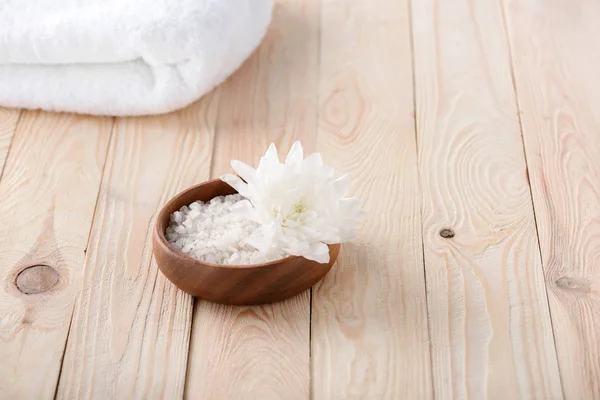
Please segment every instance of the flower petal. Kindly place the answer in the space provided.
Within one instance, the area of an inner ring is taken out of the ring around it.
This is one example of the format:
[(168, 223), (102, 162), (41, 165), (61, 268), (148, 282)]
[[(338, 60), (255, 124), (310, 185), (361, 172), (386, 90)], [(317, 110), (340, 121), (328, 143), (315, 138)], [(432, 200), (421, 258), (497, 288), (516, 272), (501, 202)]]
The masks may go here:
[(275, 145), (272, 143), (267, 151), (264, 156), (261, 157), (257, 169), (257, 175), (258, 179), (263, 180), (272, 180), (277, 178), (280, 176), (282, 164), (280, 163)]
[(239, 176), (250, 185), (256, 185), (257, 181), (256, 175), (256, 171), (255, 169), (240, 161), (236, 160), (231, 160), (231, 166)]
[(286, 158), (285, 163), (286, 164), (292, 164), (301, 162), (303, 159), (303, 149), (301, 144), (300, 141), (295, 141), (292, 146)]
[(341, 212), (347, 215), (352, 215), (357, 214), (361, 212), (361, 204), (360, 199), (356, 198), (345, 198), (340, 200), (340, 204), (339, 204)]
[(242, 215), (246, 216), (250, 218), (254, 212), (254, 210), (250, 201), (248, 200), (242, 200), (232, 205), (231, 209), (231, 213), (234, 213), (238, 215)]
[(247, 197), (250, 193), (247, 183), (243, 181), (238, 176), (231, 174), (226, 174), (222, 176), (221, 175), (220, 179), (235, 189), (241, 196)]
[(309, 170), (318, 167), (322, 166), (323, 164), (322, 158), (320, 153), (312, 153), (303, 161), (304, 165), (304, 167), (308, 169)]
[(330, 259), (329, 250), (327, 245), (319, 242), (311, 245), (309, 251), (303, 256), (310, 260), (316, 261), (320, 263), (328, 263)]
[(278, 163), (279, 163), (279, 159), (278, 154), (276, 147), (274, 143), (271, 143), (267, 151), (264, 156), (267, 161), (274, 161)]
[(340, 239), (339, 243), (341, 243), (354, 240), (357, 236), (355, 230), (352, 228), (347, 227), (345, 228), (341, 228), (339, 233), (340, 237)]
[(347, 193), (350, 185), (350, 181), (348, 179), (346, 175), (345, 175), (332, 182), (332, 186), (334, 191), (335, 196), (336, 196), (340, 198), (344, 197)]

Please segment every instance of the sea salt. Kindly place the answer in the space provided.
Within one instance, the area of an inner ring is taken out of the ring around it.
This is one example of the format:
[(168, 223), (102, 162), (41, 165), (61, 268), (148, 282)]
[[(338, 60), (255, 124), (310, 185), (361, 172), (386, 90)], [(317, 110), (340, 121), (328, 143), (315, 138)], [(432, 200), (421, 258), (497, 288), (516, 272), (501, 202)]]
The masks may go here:
[[(183, 207), (171, 215), (169, 225), (166, 231), (166, 237), (173, 247), (190, 256), (202, 261), (219, 264), (234, 264), (243, 265), (261, 263), (269, 261), (263, 254), (245, 242), (246, 239), (261, 229), (259, 224), (246, 218), (242, 215), (232, 212), (232, 207), (238, 202), (244, 199), (240, 194), (216, 197), (206, 203), (198, 201)], [(278, 258), (284, 258), (286, 254), (280, 254)]]

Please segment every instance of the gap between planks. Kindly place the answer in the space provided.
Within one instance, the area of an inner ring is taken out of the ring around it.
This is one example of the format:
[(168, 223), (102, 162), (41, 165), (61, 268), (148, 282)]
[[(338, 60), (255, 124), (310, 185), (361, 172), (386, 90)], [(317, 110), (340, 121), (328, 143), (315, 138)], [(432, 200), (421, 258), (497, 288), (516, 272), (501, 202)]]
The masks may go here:
[[(117, 118), (113, 117), (111, 119), (111, 127), (105, 156), (97, 192), (94, 207), (92, 221), (89, 227), (87, 237), (88, 238), (84, 249), (84, 266), (87, 259), (87, 250), (89, 246), (93, 226), (97, 211), (101, 190), (102, 183), (104, 179), (104, 175), (106, 170), (106, 164), (109, 156), (112, 139), (114, 132)], [(79, 295), (78, 293), (71, 313), (71, 317), (69, 320), (69, 324), (67, 332), (67, 336), (64, 344), (63, 353), (60, 361), (58, 375), (55, 389), (54, 398), (57, 399), (59, 392), (59, 384), (62, 374), (64, 361), (66, 353), (67, 345), (73, 321), (73, 319)]]
[(21, 110), (15, 109), (0, 108), (0, 181), (2, 180), (5, 164), (9, 156), (13, 137), (15, 132), (18, 127), (22, 112)]
[(597, 66), (600, 62), (600, 52), (593, 39), (598, 37), (600, 22), (600, 5), (595, 1), (583, 0), (567, 3), (505, 0), (500, 2), (506, 15), (505, 23), (511, 48), (516, 90), (519, 100), (524, 136), (524, 145), (530, 167), (530, 181), (536, 211), (538, 232), (556, 344), (564, 391), (567, 398), (598, 398), (600, 394), (600, 320), (599, 275), (598, 270), (600, 205), (600, 138), (598, 134), (600, 97), (597, 88)]
[(152, 398), (179, 398), (183, 397), (192, 315), (193, 299), (173, 286), (158, 270), (152, 255), (151, 234), (158, 211), (171, 196), (192, 185), (207, 179), (213, 145), (214, 123), (219, 96), (218, 88), (188, 108), (170, 114), (152, 117), (118, 119), (108, 158), (85, 264), (82, 295), (77, 303), (67, 346), (58, 394), (60, 398), (89, 397), (111, 398), (117, 396)]
[[(501, 18), (501, 9), (496, 0), (464, 1), (452, 5), (436, 0), (413, 2), (412, 8), (419, 168), (422, 192), (423, 232), (433, 376), (436, 396), (466, 398), (525, 397), (560, 398), (562, 393), (533, 212), (514, 93), (510, 88), (510, 61)], [(453, 230), (451, 235), (440, 235), (444, 227)]]
[[(545, 263), (541, 253), (540, 227), (535, 205), (533, 189), (530, 178), (530, 165), (526, 149), (525, 140), (525, 132), (523, 124), (521, 106), (518, 87), (515, 75), (515, 67), (513, 53), (513, 49), (511, 44), (506, 12), (503, 2), (505, 0), (498, 0), (501, 8), (500, 12), (501, 16), (505, 42), (508, 44), (507, 49), (510, 66), (511, 80), (513, 91), (515, 95), (515, 102), (517, 110), (517, 118), (521, 135), (521, 144), (526, 170), (526, 180), (529, 187), (531, 202), (531, 207), (533, 211), (533, 216), (536, 233), (538, 249), (540, 253), (541, 264), (543, 269), (545, 268)], [(557, 341), (554, 326), (554, 320), (548, 292), (547, 283), (544, 288), (552, 333), (552, 336), (555, 350), (557, 350)], [(562, 367), (559, 360), (558, 351), (556, 351), (556, 362), (558, 367), (562, 398), (566, 397), (564, 380), (563, 379)]]
[[(315, 149), (317, 58), (319, 21), (318, 0), (282, 0), (276, 2), (271, 27), (261, 46), (222, 87), (222, 104), (228, 105), (219, 109), (214, 157), (214, 176), (230, 171), (229, 160), (236, 159), (255, 165), (270, 143), (274, 141), (283, 157), (295, 139), (301, 139), (307, 152)], [(193, 399), (268, 398), (305, 399), (309, 397), (310, 375), (309, 343), (310, 327), (310, 299), (307, 291), (286, 301), (262, 306), (244, 307), (225, 306), (197, 300), (195, 309), (185, 396)]]
[(86, 242), (107, 148), (110, 126), (107, 118), (93, 119), (67, 114), (23, 111), (11, 148), (11, 154), (6, 164), (4, 176), (0, 182), (0, 209), (5, 209), (0, 227), (0, 267), (3, 281), (13, 280), (20, 271), (32, 265), (48, 265), (56, 281), (39, 294), (27, 294), (18, 290), (13, 281), (2, 286), (0, 302), (3, 316), (0, 346), (1, 359), (8, 361), (1, 365), (0, 382), (2, 392), (13, 398), (31, 397), (48, 399), (54, 395), (74, 300), (78, 292)]
[(312, 394), (315, 399), (368, 399), (432, 398), (432, 389), (427, 320), (425, 281), (422, 255), (420, 201), (415, 137), (412, 68), (410, 47), (408, 2), (386, 0), (341, 2), (325, 0), (322, 7), (322, 26), (320, 58), (318, 148), (327, 162), (352, 176), (351, 194), (361, 198), (368, 216), (355, 241), (344, 245), (337, 264), (313, 290), (312, 349)]

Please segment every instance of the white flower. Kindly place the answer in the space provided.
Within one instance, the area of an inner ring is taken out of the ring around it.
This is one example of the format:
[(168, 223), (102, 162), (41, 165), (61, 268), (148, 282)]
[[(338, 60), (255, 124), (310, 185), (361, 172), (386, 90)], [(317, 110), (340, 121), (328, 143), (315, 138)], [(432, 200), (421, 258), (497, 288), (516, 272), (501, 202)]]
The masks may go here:
[(269, 259), (282, 252), (307, 258), (322, 263), (329, 262), (329, 251), (327, 244), (341, 243), (354, 239), (356, 225), (360, 222), (363, 216), (359, 199), (345, 197), (350, 183), (346, 177), (334, 178), (334, 169), (323, 164), (320, 154), (314, 153), (304, 159), (302, 145), (297, 141), (293, 145), (284, 163), (280, 162), (275, 145), (271, 144), (265, 155), (261, 159), (257, 169), (235, 160), (230, 164), (239, 176), (228, 174), (220, 177), (248, 200), (239, 203), (235, 209), (261, 225), (260, 233), (247, 239), (247, 243), (259, 250)]

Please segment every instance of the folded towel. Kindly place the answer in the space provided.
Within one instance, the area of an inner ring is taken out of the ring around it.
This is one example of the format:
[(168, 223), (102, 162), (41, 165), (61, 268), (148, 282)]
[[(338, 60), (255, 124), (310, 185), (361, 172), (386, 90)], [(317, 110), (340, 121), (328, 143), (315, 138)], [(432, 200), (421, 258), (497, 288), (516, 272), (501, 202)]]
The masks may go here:
[(271, 20), (272, 0), (0, 0), (0, 106), (119, 116), (157, 114), (168, 112), (188, 105), (225, 80), (256, 48), (261, 41)]

